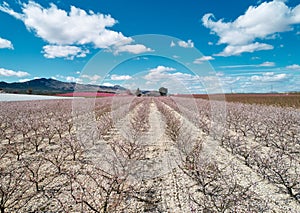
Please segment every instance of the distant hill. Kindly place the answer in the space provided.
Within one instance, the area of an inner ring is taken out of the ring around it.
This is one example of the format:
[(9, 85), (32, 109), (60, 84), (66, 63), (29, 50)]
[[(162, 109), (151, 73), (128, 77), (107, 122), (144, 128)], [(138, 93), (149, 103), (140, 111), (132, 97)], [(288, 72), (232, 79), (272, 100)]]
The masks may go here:
[(84, 92), (97, 92), (95, 91), (110, 93), (122, 93), (127, 90), (123, 87), (116, 85), (111, 87), (107, 86), (102, 86), (86, 84), (82, 84), (71, 82), (64, 82), (52, 79), (40, 78), (41, 79), (36, 79), (25, 82), (16, 82), (14, 83), (0, 82), (0, 90), (7, 93), (32, 94), (49, 94), (53, 95), (54, 94), (67, 93), (75, 91)]

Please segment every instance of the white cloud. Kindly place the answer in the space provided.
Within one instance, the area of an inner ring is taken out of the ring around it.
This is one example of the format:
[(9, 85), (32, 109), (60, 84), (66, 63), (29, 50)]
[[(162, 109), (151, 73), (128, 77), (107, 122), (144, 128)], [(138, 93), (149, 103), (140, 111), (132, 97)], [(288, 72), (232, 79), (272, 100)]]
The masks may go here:
[[(290, 82), (297, 80), (294, 75), (284, 73), (280, 73), (273, 71), (275, 72), (263, 72), (249, 73), (245, 74), (245, 72), (235, 73), (237, 74), (231, 74), (225, 73), (221, 76), (217, 75), (221, 86), (224, 90), (226, 92), (270, 92), (270, 90), (279, 92), (290, 91)], [(216, 78), (214, 82), (214, 77), (205, 77), (205, 81), (206, 79), (208, 87), (211, 81), (212, 85), (217, 80)]]
[(17, 82), (23, 83), (31, 80), (32, 79), (27, 79), (29, 78), (25, 79), (21, 79)]
[(137, 61), (141, 60), (150, 60), (148, 59), (150, 58), (146, 57), (142, 56), (144, 57), (136, 57), (132, 59)]
[(267, 44), (263, 43), (256, 42), (254, 43), (239, 46), (237, 45), (228, 45), (221, 53), (215, 54), (213, 55), (218, 56), (228, 56), (239, 55), (245, 52), (254, 53), (252, 52), (263, 50), (270, 50), (274, 48), (272, 45)]
[(187, 42), (183, 41), (178, 41), (178, 45), (181, 47), (186, 48), (193, 48), (194, 46), (194, 42), (193, 44), (192, 40), (188, 40)]
[(276, 63), (267, 61), (265, 62), (264, 62), (260, 64), (249, 64), (239, 65), (235, 65), (221, 66), (221, 68), (241, 68), (256, 67), (273, 67), (276, 65), (274, 64)]
[(81, 48), (76, 46), (72, 46), (66, 45), (65, 46), (59, 45), (47, 45), (43, 47), (43, 49), (44, 57), (52, 59), (55, 58), (66, 58), (73, 61), (74, 57), (85, 57), (88, 52), (89, 54), (89, 51), (88, 50), (84, 50)]
[(177, 70), (175, 68), (162, 66), (161, 65), (159, 66), (155, 67), (157, 68), (150, 69), (148, 74), (144, 77), (146, 80), (153, 81), (158, 81), (164, 78), (167, 78), (169, 75), (168, 71), (173, 71)]
[(18, 13), (11, 9), (9, 4), (7, 2), (3, 2), (2, 6), (1, 4), (0, 7), (0, 11), (4, 12), (16, 18), (21, 20), (21, 19), (25, 18), (23, 16), (23, 14)]
[(224, 73), (222, 72), (216, 72), (216, 76), (219, 77), (225, 76), (224, 75)]
[(141, 44), (127, 44), (129, 45), (117, 46), (116, 45), (115, 50), (113, 50), (114, 54), (117, 54), (121, 52), (126, 52), (135, 54), (139, 54), (147, 52), (153, 52), (153, 50), (152, 49), (145, 46)]
[(115, 25), (117, 21), (109, 15), (104, 15), (99, 13), (95, 14), (92, 10), (88, 13), (82, 9), (71, 6), (69, 13), (59, 8), (51, 3), (49, 8), (45, 8), (33, 1), (29, 1), (28, 3), (22, 3), (22, 13), (15, 12), (7, 3), (3, 3), (0, 7), (0, 10), (7, 13), (24, 22), (28, 30), (35, 31), (36, 35), (51, 44), (66, 45), (81, 44), (79, 45), (88, 44), (92, 44), (96, 47), (101, 48), (106, 48), (116, 43), (120, 42), (127, 43), (131, 42), (130, 38), (125, 37), (122, 33), (106, 29)]
[(81, 78), (85, 78), (90, 80), (91, 82), (89, 83), (94, 83), (100, 79), (101, 79), (101, 76), (97, 75), (96, 74), (92, 76), (84, 74), (84, 75), (81, 76)]
[(171, 67), (162, 66), (158, 66), (154, 68), (147, 71), (149, 72), (143, 77), (146, 81), (147, 80), (143, 87), (147, 87), (147, 89), (159, 88), (161, 86), (167, 87), (171, 93), (178, 93), (196, 91), (199, 86), (200, 81), (199, 77), (191, 73), (185, 73), (177, 71), (176, 70), (175, 68)]
[(54, 76), (58, 79), (65, 79), (65, 76), (58, 74)]
[[(267, 50), (272, 49), (270, 45), (256, 42), (256, 39), (266, 39), (275, 38), (274, 34), (293, 30), (293, 25), (300, 23), (300, 4), (294, 8), (290, 8), (282, 1), (275, 0), (270, 2), (264, 2), (257, 6), (250, 6), (243, 16), (242, 15), (232, 22), (226, 22), (222, 19), (216, 21), (212, 20), (214, 14), (207, 14), (202, 17), (203, 25), (211, 30), (211, 32), (217, 34), (220, 38), (217, 44), (226, 44), (228, 45), (223, 52), (217, 55), (224, 56), (237, 55), (246, 52), (252, 52), (260, 50)], [(239, 48), (243, 47), (243, 49)]]
[(82, 79), (71, 76), (67, 76), (66, 78), (65, 76), (66, 81), (78, 83), (81, 83), (82, 81)]
[(296, 70), (300, 70), (300, 65), (296, 64), (294, 64), (292, 65), (286, 66), (287, 69)]
[(22, 77), (29, 76), (30, 74), (26, 72), (22, 71), (15, 71), (2, 68), (0, 68), (0, 76), (11, 77), (13, 76), (18, 77)]
[(108, 82), (107, 82), (102, 84), (103, 86), (112, 87), (115, 85)]
[(273, 67), (276, 65), (274, 64), (276, 63), (267, 61), (263, 63), (258, 65), (258, 67)]
[[(22, 4), (21, 12), (16, 12), (5, 2), (0, 5), (0, 10), (22, 21), (28, 30), (34, 32), (36, 36), (41, 38), (49, 44), (44, 47), (44, 56), (48, 58), (53, 58), (60, 57), (70, 59), (74, 59), (74, 57), (85, 57), (88, 52), (86, 49), (86, 45), (91, 45), (95, 48), (108, 49), (108, 51), (115, 51), (116, 54), (120, 52), (127, 52), (136, 54), (153, 51), (153, 50), (141, 44), (130, 44), (134, 42), (132, 38), (124, 36), (121, 32), (118, 32), (108, 29), (114, 26), (118, 22), (113, 17), (99, 13), (95, 13), (92, 11), (87, 12), (84, 10), (71, 5), (69, 12), (58, 8), (55, 4), (51, 3), (48, 9), (33, 1), (28, 2)], [(55, 47), (60, 52), (53, 51)]]
[(111, 74), (111, 80), (121, 81), (125, 80), (129, 80), (133, 78), (132, 77), (128, 75), (117, 75), (113, 74), (112, 76)]
[(202, 56), (202, 57), (195, 59), (193, 63), (196, 64), (201, 64), (206, 61), (215, 60), (213, 59), (216, 59), (211, 56)]
[(175, 71), (176, 69), (171, 67), (167, 67), (159, 65), (160, 66), (155, 67), (157, 68), (150, 69), (150, 72), (160, 72), (171, 71)]
[(173, 41), (171, 41), (170, 47), (172, 47), (176, 46), (175, 42)]
[(213, 42), (208, 42), (208, 45), (211, 46), (213, 45)]
[(0, 37), (0, 49), (4, 49), (5, 48), (9, 49), (13, 49), (13, 44), (11, 43), (12, 42), (6, 39), (4, 39)]
[(64, 81), (79, 83), (83, 83), (83, 79), (82, 78), (78, 78), (73, 76), (65, 76), (61, 75), (57, 74), (59, 75), (55, 75), (55, 79), (58, 79)]
[(273, 73), (275, 72), (266, 72), (268, 73), (264, 73), (261, 75), (255, 75), (250, 77), (251, 81), (255, 81), (268, 82), (278, 82), (283, 81), (288, 79), (290, 77), (286, 74), (285, 73), (277, 74)]
[(198, 76), (187, 73), (177, 72), (175, 73), (173, 73), (169, 74), (169, 78), (178, 80), (183, 83), (187, 83), (185, 84), (192, 82), (196, 80), (198, 81), (199, 80)]

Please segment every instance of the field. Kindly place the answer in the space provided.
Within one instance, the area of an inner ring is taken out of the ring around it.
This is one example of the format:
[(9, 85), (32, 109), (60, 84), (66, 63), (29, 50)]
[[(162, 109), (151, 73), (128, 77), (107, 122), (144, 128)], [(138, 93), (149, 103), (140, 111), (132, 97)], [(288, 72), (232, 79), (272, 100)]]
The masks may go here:
[[(249, 104), (270, 105), (282, 107), (289, 107), (300, 108), (300, 94), (298, 93), (297, 93), (275, 94), (277, 93), (273, 94), (225, 94), (226, 100), (226, 101), (231, 102), (237, 102)], [(205, 99), (214, 98), (214, 95), (208, 97), (208, 95), (204, 95), (194, 94), (196, 95), (192, 95), (196, 98), (201, 98)]]
[(171, 97), (115, 97), (57, 100), (0, 102), (0, 141), (0, 213), (11, 212), (232, 212), (300, 212), (300, 109), (230, 102), (210, 101), (201, 98)]
[(114, 93), (110, 93), (98, 92), (72, 92), (70, 93), (59, 94), (56, 96), (67, 97), (110, 97), (115, 95)]

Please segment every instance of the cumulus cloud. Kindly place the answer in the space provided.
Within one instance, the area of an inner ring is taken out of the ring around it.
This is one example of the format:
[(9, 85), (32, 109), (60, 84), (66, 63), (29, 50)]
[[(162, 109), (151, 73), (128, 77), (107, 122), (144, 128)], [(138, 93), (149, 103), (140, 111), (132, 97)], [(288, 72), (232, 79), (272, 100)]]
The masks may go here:
[(66, 81), (70, 82), (81, 83), (82, 83), (82, 79), (71, 76), (67, 76), (65, 77)]
[(0, 76), (11, 77), (15, 76), (16, 77), (22, 77), (29, 76), (30, 74), (26, 72), (22, 71), (15, 71), (7, 69), (1, 68), (0, 69)]
[(114, 84), (107, 82), (106, 82), (102, 84), (103, 86), (112, 87), (114, 86)]
[[(218, 75), (218, 79), (221, 85), (225, 92), (258, 92), (256, 91), (265, 92), (270, 92), (270, 88), (272, 88), (272, 91), (284, 92), (285, 91), (293, 91), (289, 89), (292, 84), (289, 83), (296, 80), (295, 75), (294, 76), (290, 74), (286, 73), (269, 72), (265, 72), (247, 73), (241, 72), (241, 73), (230, 74), (228, 73), (220, 76)], [(213, 77), (205, 77), (205, 80), (207, 80), (207, 86), (210, 82), (213, 84), (215, 79), (216, 82), (218, 80)]]
[(127, 44), (129, 45), (117, 46), (115, 47), (113, 51), (115, 55), (116, 54), (123, 52), (126, 52), (135, 54), (139, 54), (147, 52), (153, 52), (153, 50), (152, 49), (145, 46), (141, 44)]
[(288, 79), (290, 77), (285, 73), (276, 74), (273, 72), (266, 72), (261, 75), (257, 75), (251, 76), (251, 81), (255, 81), (268, 82), (278, 82), (283, 81)]
[(169, 74), (169, 78), (178, 80), (184, 84), (187, 85), (190, 83), (192, 83), (196, 81), (198, 82), (196, 83), (199, 83), (199, 79), (198, 76), (187, 73), (177, 72)]
[(94, 83), (100, 79), (101, 79), (101, 76), (97, 75), (96, 74), (91, 76), (89, 75), (84, 74), (80, 77), (83, 78), (85, 78), (90, 80), (92, 84), (93, 83)]
[(196, 64), (201, 64), (206, 61), (215, 60), (213, 59), (216, 59), (211, 56), (202, 56), (202, 57), (195, 59), (193, 63)]
[[(27, 3), (23, 3), (21, 7), (21, 12), (16, 12), (5, 2), (0, 6), (0, 10), (22, 21), (28, 30), (34, 32), (38, 36), (51, 45), (44, 46), (44, 56), (48, 58), (65, 57), (72, 60), (75, 57), (85, 57), (88, 52), (77, 46), (90, 44), (95, 48), (100, 48), (104, 49), (114, 47), (119, 52), (127, 52), (137, 54), (145, 52), (153, 51), (141, 44), (129, 45), (134, 42), (132, 38), (124, 36), (121, 32), (117, 32), (110, 29), (112, 27), (118, 22), (113, 17), (99, 13), (95, 13), (92, 11), (87, 12), (74, 6), (70, 6), (70, 11), (66, 11), (58, 8), (55, 4), (51, 3), (48, 9), (33, 1), (30, 1)], [(58, 50), (58, 53), (57, 53), (53, 50)]]
[(205, 14), (202, 19), (203, 25), (211, 30), (212, 33), (220, 37), (218, 44), (226, 44), (228, 45), (223, 52), (217, 55), (223, 56), (238, 55), (244, 52), (252, 52), (260, 50), (268, 50), (274, 48), (270, 45), (256, 42), (256, 39), (265, 39), (274, 38), (274, 34), (293, 30), (293, 25), (300, 23), (300, 5), (298, 5), (294, 8), (290, 8), (282, 1), (275, 0), (270, 2), (264, 2), (257, 6), (250, 6), (243, 16), (242, 15), (232, 22), (226, 22), (222, 19), (214, 21), (214, 14)]
[(263, 43), (256, 42), (254, 43), (242, 45), (230, 45), (226, 46), (224, 50), (220, 53), (216, 54), (213, 55), (218, 56), (225, 56), (239, 55), (245, 52), (254, 53), (252, 52), (263, 50), (270, 50), (274, 48), (272, 45), (267, 44)]
[(183, 41), (178, 41), (178, 45), (181, 47), (186, 48), (193, 48), (194, 46), (194, 42), (193, 44), (192, 40), (188, 40), (187, 42)]
[(106, 15), (98, 13), (96, 14), (91, 11), (88, 13), (82, 9), (71, 6), (70, 12), (67, 12), (58, 8), (55, 4), (50, 4), (50, 8), (45, 8), (33, 1), (29, 1), (28, 3), (22, 3), (22, 13), (18, 13), (11, 9), (9, 5), (5, 3), (0, 6), (0, 10), (9, 14), (23, 21), (28, 30), (35, 31), (36, 35), (51, 44), (67, 45), (74, 44), (94, 44), (95, 47), (106, 48), (111, 45), (122, 41), (126, 43), (131, 41), (131, 39), (124, 36), (122, 33), (106, 29), (115, 25), (117, 21), (109, 15)]
[(0, 7), (0, 11), (4, 12), (16, 18), (21, 20), (23, 18), (23, 14), (18, 13), (13, 10), (7, 2), (3, 2), (2, 6), (1, 4)]
[(68, 76), (60, 75), (59, 74), (55, 76), (53, 77), (55, 78), (51, 77), (54, 79), (59, 79), (65, 81), (79, 83), (83, 83), (83, 79), (81, 78), (76, 77), (72, 76)]
[(286, 66), (287, 69), (296, 70), (300, 70), (300, 65), (296, 64), (294, 64), (292, 65)]
[(196, 91), (199, 86), (200, 80), (198, 76), (191, 73), (186, 73), (178, 71), (174, 68), (160, 65), (154, 68), (148, 70), (147, 74), (143, 77), (146, 81), (147, 80), (144, 86), (149, 86), (149, 90), (150, 88), (163, 86), (166, 87), (171, 91), (174, 93), (178, 92), (179, 93), (184, 91), (187, 92), (192, 91)]
[(144, 77), (146, 80), (153, 81), (158, 81), (164, 78), (166, 78), (170, 75), (169, 74), (168, 72), (177, 70), (176, 69), (171, 67), (161, 66), (162, 65), (155, 67), (157, 68), (150, 69), (148, 74)]
[(21, 79), (17, 82), (23, 83), (31, 80), (33, 79), (29, 79), (27, 78), (25, 79)]
[(13, 44), (11, 43), (12, 42), (6, 39), (4, 39), (0, 37), (0, 49), (5, 49), (5, 48), (9, 49), (13, 49)]
[(120, 81), (124, 80), (128, 80), (132, 79), (132, 77), (128, 75), (118, 75), (115, 74), (111, 75), (111, 80)]
[(177, 44), (173, 41), (171, 41), (170, 46), (170, 47), (174, 47), (178, 45), (179, 47), (188, 48), (193, 48), (194, 46), (194, 42), (193, 44), (192, 40), (188, 40), (187, 42), (185, 41), (178, 41)]
[(47, 45), (43, 47), (43, 49), (44, 57), (52, 59), (55, 58), (66, 58), (73, 61), (74, 57), (85, 57), (88, 52), (89, 54), (89, 51), (88, 50), (84, 50), (81, 48), (76, 46), (72, 46), (66, 45), (65, 46), (61, 45)]

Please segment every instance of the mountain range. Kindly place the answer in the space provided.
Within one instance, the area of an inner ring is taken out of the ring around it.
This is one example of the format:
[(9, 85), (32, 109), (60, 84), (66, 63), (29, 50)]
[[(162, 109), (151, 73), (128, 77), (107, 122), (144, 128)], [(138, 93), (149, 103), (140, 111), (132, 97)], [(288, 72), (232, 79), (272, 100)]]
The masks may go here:
[(24, 82), (19, 82), (9, 83), (2, 81), (0, 83), (0, 91), (8, 93), (31, 94), (51, 94), (51, 95), (55, 94), (68, 93), (76, 91), (83, 92), (94, 92), (99, 91), (97, 92), (114, 93), (122, 93), (126, 91), (126, 88), (116, 85), (111, 87), (109, 86), (103, 86), (88, 84), (81, 84), (73, 82), (64, 82), (49, 78), (48, 79), (44, 78), (39, 78), (41, 79), (36, 79)]

